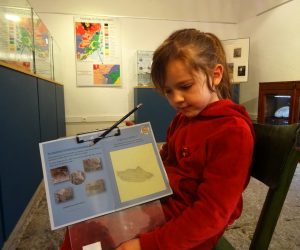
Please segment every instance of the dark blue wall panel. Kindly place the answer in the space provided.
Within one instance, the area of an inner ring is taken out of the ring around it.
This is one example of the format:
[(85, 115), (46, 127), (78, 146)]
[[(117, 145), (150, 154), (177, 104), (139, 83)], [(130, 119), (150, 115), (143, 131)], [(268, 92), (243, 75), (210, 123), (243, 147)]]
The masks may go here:
[(231, 87), (232, 95), (232, 99), (235, 103), (239, 104), (240, 90), (240, 84), (232, 84)]
[[(4, 233), (4, 223), (3, 216), (2, 205), (0, 205), (0, 249), (4, 243), (5, 236)], [(2, 202), (2, 193), (1, 186), (2, 188), (1, 179), (1, 175), (0, 177), (0, 202)], [(1, 174), (1, 170), (0, 172)]]
[(38, 85), (39, 107), (40, 124), (41, 138), (41, 142), (56, 139), (58, 134), (57, 126), (57, 122), (56, 99), (56, 93), (55, 95), (56, 89), (55, 84), (50, 83), (47, 81), (42, 79), (38, 79)]
[(39, 150), (39, 142), (55, 139), (59, 137), (65, 136), (66, 131), (65, 124), (65, 115), (63, 86), (8, 68), (0, 65), (0, 108), (1, 112), (0, 133), (0, 237), (0, 249), (8, 238), (21, 216), (40, 183), (42, 180), (42, 169)]
[(157, 93), (154, 88), (134, 88), (134, 101), (136, 106), (139, 102), (144, 104), (135, 114), (135, 122), (140, 123), (150, 121), (156, 141), (158, 142), (162, 142), (166, 140), (166, 134), (169, 124), (174, 116), (176, 112), (169, 104), (165, 98)]
[(42, 171), (40, 161), (38, 144), (40, 139), (39, 114), (38, 111), (37, 81), (35, 77), (28, 75), (3, 67), (0, 67), (0, 92), (1, 96), (0, 101), (1, 118), (0, 129), (0, 150), (1, 154), (0, 161), (1, 194), (2, 218), (3, 230), (5, 239), (8, 237), (24, 210), (42, 179)]
[(58, 137), (65, 137), (66, 135), (66, 131), (65, 116), (64, 97), (64, 89), (62, 85), (56, 85), (56, 101), (57, 117), (57, 121)]

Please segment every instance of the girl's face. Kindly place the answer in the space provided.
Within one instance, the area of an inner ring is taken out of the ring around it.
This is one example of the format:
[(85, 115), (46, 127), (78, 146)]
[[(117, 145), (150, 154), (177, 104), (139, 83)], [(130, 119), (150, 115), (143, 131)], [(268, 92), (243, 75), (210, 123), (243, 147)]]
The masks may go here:
[[(212, 92), (208, 89), (205, 75), (201, 71), (192, 73), (190, 72), (185, 64), (179, 60), (173, 60), (168, 63), (166, 71), (166, 80), (164, 90), (165, 95), (168, 101), (172, 107), (181, 112), (187, 117), (190, 118), (197, 116), (207, 105), (218, 100), (219, 99), (216, 92)], [(214, 74), (214, 78), (211, 80), (214, 85), (218, 85), (219, 81), (215, 79), (215, 72)]]

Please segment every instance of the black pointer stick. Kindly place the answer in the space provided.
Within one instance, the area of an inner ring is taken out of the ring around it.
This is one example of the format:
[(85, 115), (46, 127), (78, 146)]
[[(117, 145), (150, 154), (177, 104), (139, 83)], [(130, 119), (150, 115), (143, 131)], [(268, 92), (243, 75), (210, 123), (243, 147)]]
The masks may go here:
[(114, 129), (127, 118), (133, 113), (139, 109), (143, 104), (141, 103), (139, 104), (133, 109), (118, 121), (114, 124), (108, 129), (104, 132), (98, 137), (93, 140), (93, 144), (95, 144), (102, 139)]

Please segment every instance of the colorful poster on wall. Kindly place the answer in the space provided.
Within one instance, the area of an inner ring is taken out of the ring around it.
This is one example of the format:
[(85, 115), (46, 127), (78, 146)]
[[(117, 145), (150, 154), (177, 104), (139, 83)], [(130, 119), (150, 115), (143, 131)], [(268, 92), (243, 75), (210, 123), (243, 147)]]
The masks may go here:
[(76, 78), (77, 86), (120, 86), (121, 84), (120, 74), (121, 54), (120, 31), (120, 21), (116, 18), (74, 17), (75, 35), (76, 70)]
[(22, 70), (33, 72), (33, 33), (32, 26), (31, 13), (30, 9), (18, 9), (1, 7), (0, 12), (0, 61)]
[(34, 20), (34, 31), (35, 53), (35, 66), (36, 74), (51, 79), (53, 79), (52, 65), (50, 48), (51, 48), (51, 36), (47, 28), (41, 20), (37, 17)]

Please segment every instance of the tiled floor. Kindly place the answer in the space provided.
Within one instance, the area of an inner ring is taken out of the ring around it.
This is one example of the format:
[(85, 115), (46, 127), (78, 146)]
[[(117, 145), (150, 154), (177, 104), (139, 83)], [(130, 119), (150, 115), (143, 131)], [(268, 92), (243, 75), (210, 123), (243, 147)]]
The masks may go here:
[[(11, 240), (5, 245), (4, 249), (35, 250), (56, 250), (62, 241), (65, 230), (50, 231), (49, 219), (44, 189), (41, 187), (40, 195), (33, 207), (30, 215), (26, 220), (24, 229), (18, 234), (16, 238)], [(293, 250), (300, 249), (300, 166), (298, 165), (295, 175), (282, 212), (280, 217), (269, 249), (274, 250)], [(238, 250), (248, 249), (249, 244), (254, 228), (259, 210), (261, 207), (266, 190), (264, 186), (252, 178), (244, 196), (244, 210), (240, 219), (226, 231), (226, 236)]]
[[(300, 249), (300, 165), (298, 164), (296, 171), (282, 211), (280, 216), (268, 250), (296, 250)], [(237, 249), (248, 249), (249, 247), (251, 236), (254, 231), (254, 226), (258, 219), (258, 213), (259, 213), (266, 194), (266, 187), (255, 179), (251, 179), (249, 185), (244, 194), (244, 209), (242, 215), (236, 223), (229, 228), (226, 233), (226, 236)]]

